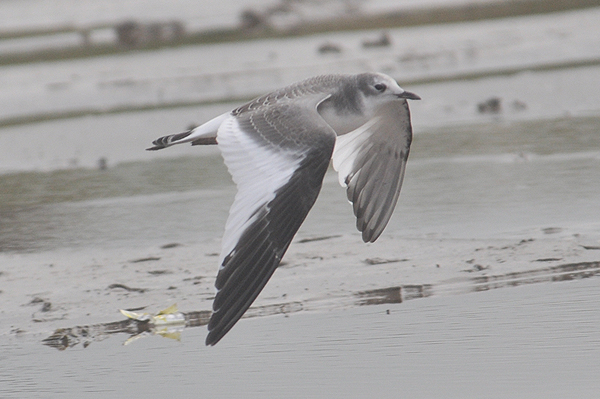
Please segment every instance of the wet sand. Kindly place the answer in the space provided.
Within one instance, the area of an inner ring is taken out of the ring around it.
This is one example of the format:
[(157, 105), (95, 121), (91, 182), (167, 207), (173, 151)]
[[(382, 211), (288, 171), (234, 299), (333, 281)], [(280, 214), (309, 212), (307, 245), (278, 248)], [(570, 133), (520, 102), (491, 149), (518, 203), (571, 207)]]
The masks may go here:
[[(284, 312), (311, 311), (326, 311), (372, 304), (400, 302), (411, 299), (467, 293), (536, 283), (588, 278), (600, 274), (600, 248), (595, 229), (587, 231), (551, 228), (525, 232), (520, 237), (496, 239), (466, 239), (383, 235), (376, 244), (363, 245), (358, 234), (320, 236), (300, 235), (294, 242), (280, 267), (249, 312), (249, 316)], [(214, 295), (218, 239), (203, 244), (185, 245), (174, 244), (144, 249), (109, 251), (59, 251), (28, 254), (2, 254), (3, 303), (2, 318), (6, 335), (36, 340), (56, 329), (123, 320), (117, 309), (142, 309), (153, 314), (175, 302), (182, 312), (209, 311)]]

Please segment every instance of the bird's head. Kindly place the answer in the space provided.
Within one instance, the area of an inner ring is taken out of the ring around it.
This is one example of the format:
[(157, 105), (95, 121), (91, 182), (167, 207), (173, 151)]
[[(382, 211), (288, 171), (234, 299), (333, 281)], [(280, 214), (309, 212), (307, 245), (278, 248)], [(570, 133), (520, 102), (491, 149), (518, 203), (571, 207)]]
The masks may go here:
[(400, 87), (396, 81), (389, 76), (381, 73), (366, 73), (358, 76), (358, 86), (368, 102), (379, 103), (386, 103), (390, 101), (401, 100), (420, 100), (421, 98), (417, 95), (411, 92), (406, 91)]

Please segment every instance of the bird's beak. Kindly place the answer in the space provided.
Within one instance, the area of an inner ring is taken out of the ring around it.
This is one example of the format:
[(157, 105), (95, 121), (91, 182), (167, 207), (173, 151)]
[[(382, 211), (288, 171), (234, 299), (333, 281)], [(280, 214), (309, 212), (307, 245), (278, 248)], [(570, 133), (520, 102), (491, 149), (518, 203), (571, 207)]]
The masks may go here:
[(411, 92), (405, 91), (400, 94), (397, 95), (398, 98), (408, 99), (415, 100), (421, 100), (421, 98), (417, 95)]

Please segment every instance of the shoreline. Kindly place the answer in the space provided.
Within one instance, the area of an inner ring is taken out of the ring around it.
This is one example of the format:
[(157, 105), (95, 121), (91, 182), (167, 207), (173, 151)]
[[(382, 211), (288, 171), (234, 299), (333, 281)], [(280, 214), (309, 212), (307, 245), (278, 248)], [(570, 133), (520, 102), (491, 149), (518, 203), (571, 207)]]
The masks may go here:
[[(435, 25), (498, 19), (578, 10), (600, 6), (599, 0), (516, 0), (512, 1), (496, 1), (477, 4), (465, 4), (427, 7), (345, 17), (332, 18), (324, 21), (308, 22), (281, 29), (265, 26), (247, 30), (242, 27), (215, 29), (189, 33), (168, 42), (150, 42), (131, 47), (123, 46), (116, 43), (103, 43), (39, 50), (26, 53), (11, 53), (0, 55), (0, 66), (28, 63), (68, 60), (144, 51), (154, 51), (160, 49), (196, 45), (202, 45), (268, 39), (299, 37), (327, 33)], [(104, 24), (83, 28), (77, 28), (70, 25), (41, 29), (35, 29), (0, 33), (0, 40), (6, 40), (50, 35), (75, 33), (87, 38), (93, 30), (115, 28), (117, 25)]]
[[(212, 99), (207, 99), (141, 104), (133, 104), (113, 106), (101, 106), (94, 108), (85, 108), (46, 112), (0, 118), (0, 129), (10, 127), (88, 117), (123, 114), (148, 111), (167, 110), (191, 107), (200, 107), (236, 103), (244, 103), (257, 97), (263, 93), (258, 91), (254, 94), (232, 97), (220, 97)], [(415, 85), (428, 85), (440, 83), (448, 83), (466, 81), (473, 81), (481, 79), (510, 76), (522, 73), (544, 72), (600, 66), (600, 58), (591, 58), (578, 60), (564, 60), (559, 62), (541, 63), (533, 65), (526, 65), (476, 71), (470, 71), (432, 75), (425, 77), (396, 79), (406, 86)]]

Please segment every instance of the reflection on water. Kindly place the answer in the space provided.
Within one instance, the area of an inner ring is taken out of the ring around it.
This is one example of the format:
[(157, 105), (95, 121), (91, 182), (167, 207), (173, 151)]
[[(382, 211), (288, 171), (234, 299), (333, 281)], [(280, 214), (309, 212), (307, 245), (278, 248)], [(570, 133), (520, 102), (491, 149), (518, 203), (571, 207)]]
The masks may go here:
[(542, 282), (559, 282), (592, 277), (600, 274), (600, 262), (583, 262), (571, 264), (562, 265), (541, 269), (511, 273), (505, 275), (495, 276), (481, 276), (473, 278), (474, 287), (474, 291), (485, 291), (498, 288), (511, 287)]
[[(212, 311), (194, 311), (190, 312), (179, 312), (183, 317), (183, 323), (160, 324), (154, 323), (152, 319), (148, 320), (136, 320), (131, 318), (121, 321), (84, 326), (57, 329), (52, 335), (42, 341), (46, 345), (61, 350), (74, 347), (80, 344), (85, 348), (93, 342), (99, 342), (114, 334), (127, 334), (131, 336), (123, 343), (128, 344), (139, 338), (155, 335), (178, 340), (181, 332), (186, 328), (192, 328), (207, 325), (211, 315)], [(297, 312), (302, 310), (302, 304), (298, 302), (279, 304), (250, 308), (243, 317), (247, 318), (258, 317)]]
[(356, 303), (358, 306), (394, 303), (401, 303), (408, 300), (423, 298), (433, 295), (433, 286), (429, 284), (424, 284), (420, 285), (406, 285), (356, 292), (355, 296), (360, 299)]
[(151, 335), (160, 335), (170, 338), (184, 329), (182, 328), (189, 328), (206, 325), (211, 315), (211, 311), (199, 311), (183, 313), (185, 320), (185, 325), (165, 326), (158, 327), (149, 321), (140, 321), (129, 319), (113, 322), (92, 325), (58, 329), (50, 336), (43, 340), (43, 344), (60, 350), (72, 348), (80, 344), (86, 349), (91, 343), (101, 341), (114, 334), (126, 334), (130, 336), (128, 341), (134, 338), (140, 338)]
[[(600, 275), (600, 261), (565, 264), (546, 268), (497, 275), (480, 276), (433, 286), (429, 284), (417, 285), (403, 285), (371, 290), (359, 291), (352, 295), (352, 305), (359, 306), (402, 303), (409, 300), (425, 298), (435, 295), (475, 292), (547, 282), (558, 282), (584, 279)], [(99, 342), (114, 334), (126, 334), (130, 337), (123, 343), (128, 344), (140, 338), (156, 335), (179, 340), (181, 332), (186, 329), (207, 325), (211, 315), (210, 311), (180, 312), (185, 323), (162, 324), (153, 324), (152, 319), (136, 320), (130, 318), (120, 321), (84, 326), (57, 329), (53, 334), (43, 340), (42, 344), (61, 350), (72, 348), (80, 344), (85, 348), (93, 342)], [(250, 308), (243, 318), (261, 317), (282, 314), (288, 314), (303, 311), (304, 305), (300, 302), (284, 303)]]

